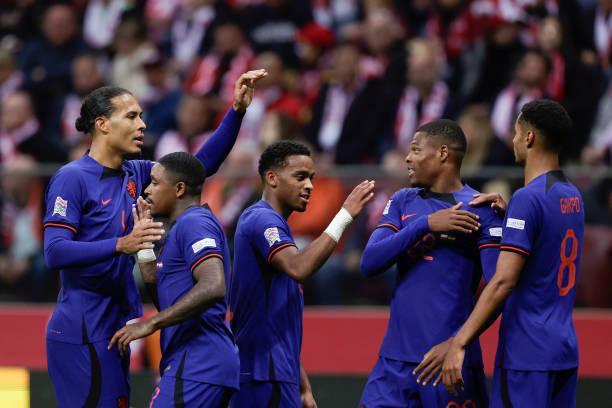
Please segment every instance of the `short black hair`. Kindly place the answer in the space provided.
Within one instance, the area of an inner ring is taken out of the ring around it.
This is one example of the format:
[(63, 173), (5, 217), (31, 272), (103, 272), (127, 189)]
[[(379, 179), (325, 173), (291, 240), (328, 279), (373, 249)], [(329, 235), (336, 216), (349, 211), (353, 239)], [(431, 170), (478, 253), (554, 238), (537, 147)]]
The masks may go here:
[(467, 149), (467, 143), (465, 135), (458, 123), (452, 120), (446, 119), (439, 119), (422, 125), (416, 129), (415, 133), (420, 132), (426, 133), (430, 138), (435, 139), (438, 143), (446, 145), (455, 150), (455, 162), (458, 168), (460, 166)]
[(161, 157), (157, 162), (163, 166), (165, 170), (171, 174), (174, 183), (183, 182), (187, 186), (187, 190), (186, 194), (193, 196), (199, 196), (202, 190), (202, 186), (206, 177), (206, 171), (204, 166), (198, 158), (187, 152), (174, 152)]
[(283, 167), (288, 164), (287, 157), (297, 155), (311, 156), (310, 150), (303, 144), (291, 141), (279, 141), (268, 146), (261, 155), (259, 160), (258, 171), (262, 180), (264, 177), (267, 170), (276, 167)]
[(542, 137), (543, 141), (543, 145), (546, 150), (556, 153), (559, 153), (565, 142), (569, 137), (572, 124), (572, 121), (564, 107), (555, 101), (546, 99), (538, 99), (525, 104), (522, 108), (518, 118), (518, 122), (520, 126), (530, 125), (534, 127)]
[(132, 95), (131, 92), (124, 88), (111, 86), (105, 86), (96, 89), (87, 95), (84, 99), (80, 109), (80, 116), (76, 119), (75, 126), (77, 131), (93, 135), (95, 127), (95, 118), (102, 117), (110, 118), (114, 110), (114, 106), (111, 99), (124, 94), (128, 94)]

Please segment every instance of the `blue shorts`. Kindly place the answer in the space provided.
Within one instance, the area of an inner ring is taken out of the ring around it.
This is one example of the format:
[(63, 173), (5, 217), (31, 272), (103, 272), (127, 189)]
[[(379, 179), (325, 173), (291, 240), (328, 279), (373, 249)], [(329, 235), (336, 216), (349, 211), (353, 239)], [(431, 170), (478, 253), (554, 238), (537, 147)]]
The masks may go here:
[(449, 394), (441, 383), (434, 388), (431, 383), (424, 387), (416, 382), (417, 376), (412, 374), (417, 364), (388, 359), (380, 356), (365, 386), (360, 403), (361, 408), (467, 408), (485, 408), (489, 406), (486, 378), (482, 368), (463, 368), (464, 390), (456, 397)]
[(154, 391), (148, 408), (184, 408), (188, 407), (209, 408), (227, 408), (235, 389), (216, 385), (167, 376), (163, 376)]
[(240, 390), (232, 399), (231, 404), (231, 408), (302, 408), (299, 386), (296, 384), (285, 382), (272, 382), (253, 381), (240, 384)]
[(130, 399), (129, 368), (130, 357), (129, 353), (123, 357), (119, 355), (117, 347), (107, 350), (110, 338), (99, 342), (83, 344), (73, 344), (47, 339), (46, 343), (47, 353), (47, 364), (50, 377), (54, 387), (58, 408), (90, 407), (111, 408), (128, 408)]
[(559, 371), (524, 371), (505, 369), (496, 367), (494, 371), (492, 390), (491, 408), (543, 407), (550, 408), (576, 408), (577, 372), (577, 368)]

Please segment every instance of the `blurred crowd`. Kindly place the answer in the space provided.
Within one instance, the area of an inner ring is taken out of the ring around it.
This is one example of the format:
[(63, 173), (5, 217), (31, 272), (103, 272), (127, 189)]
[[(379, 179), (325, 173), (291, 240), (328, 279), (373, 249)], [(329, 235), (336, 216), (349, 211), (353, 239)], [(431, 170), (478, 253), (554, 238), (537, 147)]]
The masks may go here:
[[(562, 153), (563, 163), (609, 169), (612, 153), (612, 0), (88, 0), (54, 1), (0, 0), (0, 164), (3, 170), (0, 209), (0, 299), (53, 300), (57, 293), (57, 274), (47, 271), (41, 253), (41, 205), (46, 178), (34, 176), (40, 163), (64, 163), (84, 155), (91, 141), (74, 127), (83, 97), (102, 84), (128, 88), (142, 105), (147, 130), (143, 158), (154, 159), (177, 150), (195, 152), (215, 128), (233, 100), (234, 81), (248, 69), (266, 68), (268, 77), (258, 82), (254, 100), (245, 115), (237, 143), (220, 174), (208, 180), (203, 193), (231, 237), (239, 213), (260, 196), (254, 169), (260, 152), (270, 143), (286, 138), (304, 141), (315, 151), (318, 174), (313, 199), (306, 213), (292, 215), (290, 223), (297, 240), (303, 244), (317, 236), (332, 218), (354, 180), (340, 180), (332, 171), (335, 165), (380, 165), (388, 175), (372, 205), (304, 293), (308, 303), (384, 303), (388, 301), (391, 273), (365, 285), (358, 272), (360, 252), (391, 192), (403, 186), (404, 160), (415, 128), (440, 117), (456, 119), (467, 134), (469, 151), (463, 163), (472, 167), (513, 165), (512, 137), (514, 120), (522, 105), (536, 98), (553, 98), (565, 106), (574, 122), (573, 136)], [(586, 185), (587, 222), (612, 227), (612, 181), (604, 179)], [(522, 180), (493, 182), (486, 177), (472, 187), (505, 191), (506, 199)], [(600, 251), (604, 268), (612, 263), (612, 242)], [(601, 236), (611, 236), (609, 228)]]

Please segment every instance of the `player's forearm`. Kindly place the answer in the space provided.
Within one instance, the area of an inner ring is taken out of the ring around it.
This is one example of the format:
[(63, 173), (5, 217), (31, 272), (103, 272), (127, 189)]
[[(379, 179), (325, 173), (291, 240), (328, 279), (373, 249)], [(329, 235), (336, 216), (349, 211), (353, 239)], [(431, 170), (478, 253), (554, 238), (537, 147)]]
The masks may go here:
[(426, 216), (421, 216), (405, 227), (398, 232), (386, 227), (377, 228), (372, 234), (365, 248), (359, 265), (364, 276), (373, 276), (386, 270), (394, 263), (399, 255), (405, 252), (408, 248), (412, 246), (425, 234), (429, 231), (429, 228)]
[(303, 366), (300, 361), (300, 380), (299, 389), (301, 394), (308, 391), (312, 391), (310, 382), (309, 381), (307, 374)]
[(72, 236), (73, 232), (57, 228), (46, 228), (44, 235), (44, 253), (47, 265), (51, 269), (75, 268), (94, 264), (105, 260), (117, 255), (116, 250), (116, 246), (117, 238), (113, 238), (91, 242), (73, 241)]
[(225, 283), (218, 280), (204, 278), (199, 280), (189, 292), (180, 300), (171, 306), (163, 310), (151, 318), (155, 330), (162, 329), (188, 320), (201, 314), (216, 303), (225, 297)]
[(493, 323), (501, 311), (503, 304), (514, 288), (514, 285), (507, 281), (496, 276), (487, 285), (483, 291), (473, 311), (463, 326), (459, 331), (455, 337), (455, 342), (462, 347), (466, 347), (470, 343)]
[(156, 308), (159, 310), (157, 287), (156, 261), (143, 262), (139, 262), (139, 266), (144, 283), (147, 290)]
[(325, 233), (323, 233), (302, 250), (300, 250), (292, 260), (289, 268), (288, 274), (295, 280), (302, 283), (315, 273), (327, 260), (333, 252), (337, 244), (335, 240)]
[(235, 143), (239, 132), (242, 120), (244, 116), (244, 112), (237, 112), (232, 106), (224, 117), (223, 121), (198, 151), (195, 155), (202, 163), (206, 170), (206, 176), (209, 177), (216, 173), (218, 169), (231, 150)]

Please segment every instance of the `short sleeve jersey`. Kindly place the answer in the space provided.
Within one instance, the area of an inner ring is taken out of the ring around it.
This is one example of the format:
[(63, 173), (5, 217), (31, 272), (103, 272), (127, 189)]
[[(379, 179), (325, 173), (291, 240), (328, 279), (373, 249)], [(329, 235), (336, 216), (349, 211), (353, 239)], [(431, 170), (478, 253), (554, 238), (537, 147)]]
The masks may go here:
[[(162, 329), (160, 339), (162, 354), (160, 365), (160, 375), (201, 382), (238, 389), (239, 363), (238, 352), (233, 335), (225, 319), (227, 310), (227, 300), (217, 302), (198, 316), (181, 323)], [(179, 216), (167, 235), (157, 261), (157, 287), (160, 310), (168, 308), (183, 298), (196, 285), (192, 272), (203, 262), (214, 257), (222, 260), (226, 284), (230, 282), (231, 266), (231, 259), (226, 237), (219, 222), (209, 209), (201, 207), (191, 207)]]
[[(62, 167), (52, 178), (46, 192), (46, 211), (43, 223), (44, 228), (66, 228), (74, 234), (74, 240), (89, 242), (116, 238), (128, 234), (133, 226), (131, 208), (145, 185), (149, 184), (152, 162), (136, 160), (125, 161), (120, 170), (104, 167), (88, 155)], [(117, 254), (95, 264), (70, 267), (59, 270), (62, 285), (56, 306), (47, 328), (47, 338), (75, 344), (94, 342), (109, 338), (129, 320), (142, 315), (141, 303), (132, 272), (135, 263), (133, 255)]]
[(510, 201), (507, 209), (501, 246), (501, 251), (514, 251), (527, 257), (526, 261), (516, 286), (506, 301), (502, 316), (496, 362), (499, 367), (518, 370), (561, 370), (578, 367), (578, 349), (577, 338), (572, 318), (584, 231), (584, 208), (581, 194), (560, 171), (552, 171), (539, 176), (515, 193)]
[(241, 368), (241, 382), (256, 381), (280, 381), (298, 384), (300, 376), (300, 356), (302, 336), (303, 299), (301, 286), (282, 271), (276, 269), (269, 263), (275, 253), (285, 247), (295, 245), (290, 229), (285, 219), (266, 202), (262, 200), (245, 210), (239, 219), (234, 242), (234, 267), (230, 293), (231, 325), (239, 348)]
[[(392, 196), (384, 210), (378, 228), (389, 228), (397, 232), (413, 223), (424, 234), (416, 243), (397, 258), (398, 273), (392, 297), (388, 327), (379, 356), (400, 361), (418, 363), (430, 348), (444, 341), (456, 333), (472, 311), (474, 304), (474, 293), (482, 275), (479, 250), (490, 247), (499, 247), (502, 221), (489, 206), (473, 207), (467, 205), (477, 192), (465, 184), (462, 190), (449, 194), (434, 193), (428, 190), (413, 188), (400, 190)], [(461, 209), (470, 211), (478, 215), (482, 226), (480, 230), (469, 234), (457, 232), (439, 233), (429, 231), (427, 216), (439, 210), (449, 208), (459, 202), (464, 203)], [(476, 367), (482, 366), (480, 346), (476, 339), (468, 348), (466, 355), (466, 365)]]

